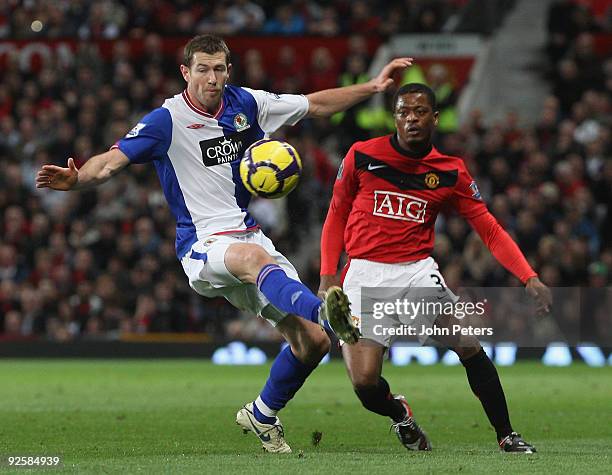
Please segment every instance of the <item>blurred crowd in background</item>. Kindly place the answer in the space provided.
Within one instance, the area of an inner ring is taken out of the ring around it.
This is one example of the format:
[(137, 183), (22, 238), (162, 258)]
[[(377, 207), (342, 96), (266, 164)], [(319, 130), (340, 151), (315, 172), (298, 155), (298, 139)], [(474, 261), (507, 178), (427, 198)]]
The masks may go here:
[(208, 33), (222, 35), (248, 34), (289, 35), (305, 35), (309, 34), (331, 36), (352, 33), (388, 35), (403, 32), (423, 33), (440, 31), (446, 20), (468, 0), (390, 0), (366, 1), (334, 0), (330, 1), (312, 0), (268, 0), (264, 2), (247, 0), (129, 0), (125, 1), (113, 0), (6, 0), (0, 4), (0, 38), (19, 39), (41, 37), (50, 38), (77, 37), (83, 40), (94, 39), (114, 39), (122, 37), (141, 37), (149, 31), (169, 35), (184, 35), (191, 36), (195, 33)]
[[(190, 289), (174, 252), (174, 223), (166, 204), (153, 166), (134, 165), (101, 187), (73, 194), (34, 189), (34, 174), (43, 163), (63, 165), (71, 155), (80, 167), (90, 156), (104, 151), (133, 127), (140, 117), (185, 87), (173, 56), (160, 54), (163, 37), (149, 30), (175, 35), (195, 32), (351, 35), (347, 57), (338, 58), (327, 48), (316, 48), (310, 58), (299, 57), (291, 46), (280, 48), (275, 66), (265, 67), (258, 49), (232, 58), (236, 65), (232, 83), (279, 92), (302, 93), (366, 80), (372, 58), (361, 33), (436, 32), (461, 1), (398, 1), (386, 9), (376, 8), (375, 2), (267, 2), (266, 9), (251, 1), (106, 1), (10, 2), (0, 3), (0, 38), (16, 38), (76, 36), (83, 39), (141, 36), (146, 52), (138, 62), (132, 61), (125, 41), (116, 41), (111, 59), (105, 62), (90, 43), (82, 43), (72, 64), (48, 63), (34, 74), (23, 70), (17, 60), (9, 60), (0, 77), (0, 339), (43, 337), (64, 342), (77, 338), (117, 338), (130, 333), (161, 332), (205, 332), (216, 338), (279, 339), (277, 332), (263, 320), (241, 314), (222, 299), (204, 299)], [(612, 106), (612, 57), (599, 57), (594, 53), (593, 32), (610, 31), (606, 16), (599, 16), (578, 2), (560, 1), (549, 11), (549, 70), (551, 90), (535, 126), (524, 127), (518, 110), (499, 123), (487, 123), (476, 110), (464, 124), (447, 126), (435, 139), (440, 151), (464, 158), (493, 214), (515, 239), (547, 286), (609, 286), (612, 269)], [(286, 200), (253, 200), (252, 212), (268, 235), (296, 265), (303, 281), (315, 290), (318, 286), (320, 229), (326, 213), (338, 164), (352, 142), (392, 131), (393, 121), (388, 110), (376, 120), (366, 104), (327, 120), (306, 120), (277, 134), (297, 147), (305, 166), (304, 180)], [(520, 283), (499, 265), (461, 217), (440, 215), (434, 255), (451, 289), (467, 286), (516, 286)], [(445, 75), (443, 63), (424, 70), (424, 79), (441, 95), (442, 107), (452, 109), (460, 92)], [(41, 19), (41, 31), (32, 30), (35, 19)]]

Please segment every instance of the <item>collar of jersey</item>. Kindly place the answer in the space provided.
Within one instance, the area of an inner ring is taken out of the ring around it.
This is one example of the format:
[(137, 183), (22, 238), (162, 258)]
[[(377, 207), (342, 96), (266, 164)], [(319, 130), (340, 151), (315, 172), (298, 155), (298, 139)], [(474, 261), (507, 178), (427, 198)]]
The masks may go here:
[(430, 143), (428, 148), (424, 153), (420, 154), (413, 153), (401, 147), (397, 138), (396, 134), (393, 134), (390, 139), (390, 142), (393, 148), (399, 153), (410, 158), (416, 159), (420, 159), (424, 158), (430, 154), (433, 149), (433, 145)]
[(188, 106), (188, 107), (197, 113), (206, 117), (217, 119), (221, 114), (224, 108), (224, 102), (222, 95), (221, 100), (218, 110), (214, 113), (216, 114), (211, 114), (207, 112), (203, 109), (197, 106), (191, 99), (188, 93), (186, 88), (181, 95)]

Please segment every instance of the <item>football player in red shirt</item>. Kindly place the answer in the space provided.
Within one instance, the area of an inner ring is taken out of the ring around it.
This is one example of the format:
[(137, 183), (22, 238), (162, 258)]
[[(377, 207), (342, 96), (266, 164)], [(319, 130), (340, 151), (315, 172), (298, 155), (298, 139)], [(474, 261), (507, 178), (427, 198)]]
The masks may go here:
[[(434, 242), (434, 226), (438, 212), (449, 203), (470, 223), (499, 262), (525, 284), (528, 293), (536, 299), (539, 312), (548, 312), (552, 303), (550, 290), (541, 282), (513, 240), (489, 212), (462, 159), (442, 154), (432, 146), (432, 135), (438, 123), (434, 92), (423, 84), (406, 84), (398, 90), (393, 102), (396, 134), (355, 143), (348, 152), (339, 171), (321, 240), (321, 292), (338, 283), (337, 268), (342, 250), (346, 250), (349, 260), (344, 272), (343, 288), (350, 298), (356, 323), (363, 322), (361, 295), (363, 288), (437, 288), (437, 300), (456, 302), (457, 298), (447, 287), (431, 254)], [(404, 397), (392, 395), (387, 381), (381, 376), (383, 357), (394, 337), (388, 335), (379, 337), (367, 334), (356, 345), (342, 345), (343, 356), (355, 391), (364, 406), (375, 413), (391, 417), (396, 434), (403, 445), (412, 450), (431, 450), (431, 445), (426, 435), (416, 423)], [(495, 367), (475, 336), (460, 335), (438, 340), (456, 352), (465, 368), (471, 389), (479, 399), (490, 422), (496, 431), (499, 447), (506, 452), (535, 452), (535, 448), (514, 431), (511, 425), (504, 393)], [(449, 325), (449, 317), (437, 317), (436, 326)]]

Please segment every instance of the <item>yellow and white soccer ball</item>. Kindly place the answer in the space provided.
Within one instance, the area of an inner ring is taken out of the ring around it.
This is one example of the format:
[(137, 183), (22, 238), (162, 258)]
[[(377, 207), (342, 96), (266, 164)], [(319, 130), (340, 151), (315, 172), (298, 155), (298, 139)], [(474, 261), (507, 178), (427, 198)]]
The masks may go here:
[(240, 164), (240, 176), (245, 187), (253, 195), (272, 199), (284, 197), (297, 186), (302, 169), (301, 159), (295, 148), (286, 142), (270, 139), (262, 139), (252, 144), (245, 152)]

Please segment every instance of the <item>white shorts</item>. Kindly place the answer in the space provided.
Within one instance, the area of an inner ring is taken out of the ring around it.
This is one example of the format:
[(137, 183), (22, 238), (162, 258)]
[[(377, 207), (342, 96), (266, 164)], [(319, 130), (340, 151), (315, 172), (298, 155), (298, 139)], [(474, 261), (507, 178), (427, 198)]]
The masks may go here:
[[(403, 325), (409, 325), (419, 329), (423, 325), (431, 327), (439, 314), (428, 312), (415, 312), (408, 314), (384, 312), (384, 316), (378, 315), (374, 318), (374, 302), (394, 302), (398, 299), (403, 302), (418, 301), (426, 301), (435, 302), (439, 305), (450, 302), (454, 304), (459, 298), (448, 289), (435, 261), (431, 256), (422, 260), (406, 263), (382, 263), (360, 259), (352, 259), (342, 285), (350, 301), (353, 318), (364, 334), (364, 338), (371, 339), (388, 348), (397, 337), (385, 330), (383, 335), (379, 334), (383, 328), (398, 328)], [(417, 332), (416, 336), (422, 344), (428, 339)], [(380, 325), (377, 332), (371, 330), (373, 323)]]
[(196, 242), (188, 253), (181, 261), (184, 271), (188, 278), (190, 286), (199, 294), (206, 297), (214, 297), (223, 296), (233, 305), (240, 310), (247, 311), (264, 318), (275, 326), (288, 314), (271, 305), (255, 284), (245, 284), (227, 270), (225, 263), (225, 254), (229, 246), (236, 243), (251, 243), (260, 245), (272, 256), (289, 277), (299, 281), (297, 271), (289, 261), (280, 253), (275, 248), (271, 240), (259, 230), (220, 235), (211, 235)]

